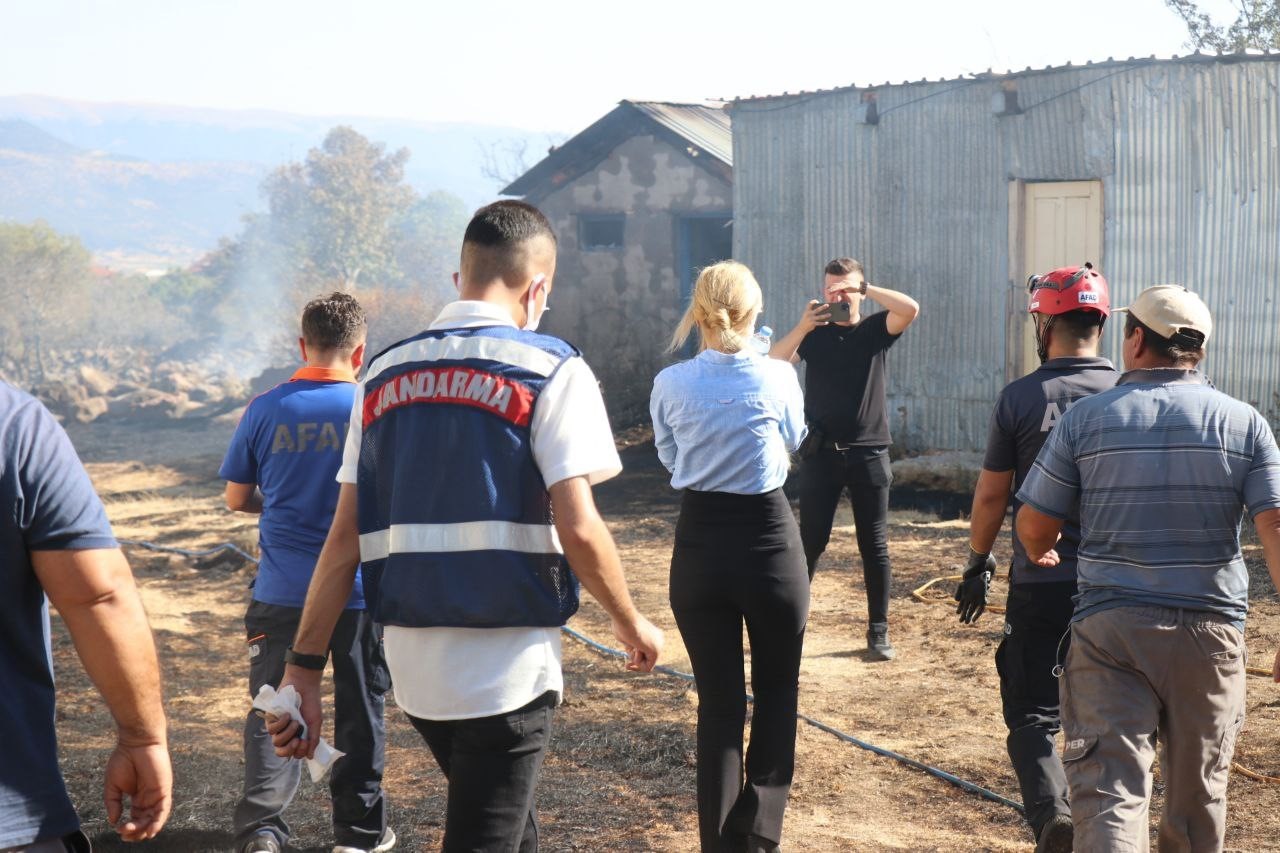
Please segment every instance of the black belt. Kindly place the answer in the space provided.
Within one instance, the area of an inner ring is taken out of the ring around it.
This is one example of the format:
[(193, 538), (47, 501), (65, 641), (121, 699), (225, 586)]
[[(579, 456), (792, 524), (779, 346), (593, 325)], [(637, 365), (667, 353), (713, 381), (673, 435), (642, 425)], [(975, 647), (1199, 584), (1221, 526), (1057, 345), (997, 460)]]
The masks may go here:
[(852, 443), (844, 443), (832, 441), (826, 441), (820, 446), (824, 450), (834, 450), (838, 452), (846, 452), (862, 446)]

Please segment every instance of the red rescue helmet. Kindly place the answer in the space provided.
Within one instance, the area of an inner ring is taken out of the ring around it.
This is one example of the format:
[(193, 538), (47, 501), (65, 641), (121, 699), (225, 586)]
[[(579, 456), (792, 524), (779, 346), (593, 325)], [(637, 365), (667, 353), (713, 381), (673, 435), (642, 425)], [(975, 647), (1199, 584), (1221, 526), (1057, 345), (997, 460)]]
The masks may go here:
[(1089, 262), (1080, 267), (1068, 267), (1057, 269), (1043, 275), (1032, 275), (1028, 280), (1029, 301), (1028, 312), (1053, 316), (1076, 310), (1096, 311), (1106, 318), (1110, 312), (1109, 292), (1106, 280)]

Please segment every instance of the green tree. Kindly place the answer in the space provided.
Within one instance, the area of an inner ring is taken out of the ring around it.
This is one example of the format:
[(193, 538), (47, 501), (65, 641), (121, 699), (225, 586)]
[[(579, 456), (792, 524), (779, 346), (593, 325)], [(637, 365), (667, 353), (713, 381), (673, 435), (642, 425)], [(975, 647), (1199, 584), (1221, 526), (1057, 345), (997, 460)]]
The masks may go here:
[(1246, 49), (1280, 49), (1280, 0), (1231, 0), (1237, 15), (1235, 21), (1228, 26), (1216, 25), (1194, 0), (1165, 0), (1166, 4), (1181, 17), (1187, 26), (1190, 38), (1189, 43), (1192, 48), (1223, 52), (1236, 52)]
[(271, 239), (298, 254), (305, 277), (315, 282), (333, 283), (350, 292), (363, 280), (384, 281), (394, 273), (394, 224), (410, 206), (415, 194), (404, 182), (404, 167), (410, 154), (406, 148), (387, 155), (384, 145), (374, 143), (348, 126), (332, 128), (319, 148), (311, 149), (304, 163), (291, 163), (276, 170), (264, 183)]
[(403, 284), (414, 288), (422, 288), (429, 292), (449, 292), (452, 272), (457, 270), (463, 233), (471, 215), (462, 199), (448, 192), (436, 190), (430, 193), (412, 205), (396, 224), (395, 260)]
[[(405, 149), (390, 154), (349, 127), (337, 127), (300, 163), (287, 164), (269, 175), (262, 187), (268, 210), (245, 217), (240, 235), (224, 241), (193, 270), (213, 283), (220, 302), (203, 314), (203, 319), (218, 329), (220, 347), (253, 372), (260, 367), (287, 363), (295, 357), (298, 312), (307, 300), (336, 289), (355, 292), (370, 314), (371, 338), (388, 342), (420, 330), (452, 292), (450, 273), (456, 269), (462, 234), (469, 217), (464, 201), (440, 190), (420, 199), (404, 181)], [(204, 295), (199, 282), (165, 278), (165, 293)]]
[(158, 301), (167, 309), (187, 321), (199, 324), (205, 323), (216, 308), (220, 299), (219, 287), (214, 279), (196, 270), (173, 268), (151, 283), (150, 289)]
[(0, 303), (6, 307), (0, 314), (0, 355), (10, 364), (18, 382), (29, 385), (44, 381), (48, 349), (73, 345), (89, 314), (92, 291), (92, 272), (90, 254), (77, 238), (61, 235), (45, 223), (23, 224), (0, 221)]

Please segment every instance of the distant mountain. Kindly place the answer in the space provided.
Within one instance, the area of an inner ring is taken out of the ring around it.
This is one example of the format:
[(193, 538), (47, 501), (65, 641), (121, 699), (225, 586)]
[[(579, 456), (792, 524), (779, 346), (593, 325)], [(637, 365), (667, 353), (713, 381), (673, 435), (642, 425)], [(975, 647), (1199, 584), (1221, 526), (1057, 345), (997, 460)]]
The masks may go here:
[(454, 193), (473, 205), (490, 199), (501, 187), (481, 174), (484, 147), (516, 138), (529, 138), (531, 154), (540, 159), (548, 134), (502, 126), (430, 122), (346, 116), (307, 116), (265, 111), (233, 111), (144, 104), (90, 103), (38, 96), (0, 96), (0, 118), (23, 119), (57, 138), (84, 149), (152, 161), (238, 161), (273, 167), (290, 160), (300, 160), (334, 125), (345, 124), (392, 150), (405, 146), (412, 152), (407, 171), (410, 182), (424, 192), (440, 188)]
[(42, 130), (29, 122), (21, 120), (0, 120), (0, 150), (7, 150), (16, 152), (54, 156), (71, 156), (85, 152), (80, 149)]
[(146, 258), (144, 265), (187, 262), (215, 245), (219, 237), (235, 234), (241, 215), (262, 208), (257, 186), (269, 170), (288, 161), (301, 160), (334, 125), (345, 124), (392, 150), (407, 146), (412, 154), (405, 172), (410, 183), (422, 193), (444, 188), (474, 207), (494, 197), (502, 185), (480, 173), (486, 148), (515, 139), (528, 139), (535, 160), (546, 145), (547, 135), (508, 127), (335, 116), (306, 116), (263, 111), (227, 111), (168, 106), (79, 102), (40, 96), (0, 96), (0, 219), (45, 219), (57, 229), (77, 234), (100, 258)]
[(76, 235), (106, 265), (125, 270), (145, 270), (187, 264), (214, 247), (220, 238), (237, 232), (241, 216), (257, 207), (258, 187), (267, 169), (256, 164), (240, 162), (154, 162), (87, 151), (51, 135), (25, 121), (0, 121), (0, 219), (24, 222), (44, 220), (60, 231)]

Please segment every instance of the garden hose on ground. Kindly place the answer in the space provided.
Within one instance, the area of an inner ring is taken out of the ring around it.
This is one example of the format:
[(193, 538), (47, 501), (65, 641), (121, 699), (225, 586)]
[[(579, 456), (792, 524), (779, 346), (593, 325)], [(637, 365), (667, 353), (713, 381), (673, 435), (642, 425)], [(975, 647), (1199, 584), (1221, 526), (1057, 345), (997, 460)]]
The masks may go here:
[[(797, 714), (798, 719), (843, 741), (873, 753), (899, 762), (954, 785), (968, 792), (1023, 813), (1024, 809), (1021, 804), (983, 787), (967, 781), (945, 771), (859, 739), (827, 724), (802, 714)], [(169, 553), (192, 558), (208, 557), (225, 551), (239, 555), (249, 562), (257, 564), (258, 560), (235, 544), (228, 542), (202, 549), (187, 549), (162, 545), (144, 540), (118, 539), (120, 544), (162, 553)], [(605, 646), (567, 626), (562, 626), (562, 632), (598, 652), (611, 656), (625, 658), (626, 652)], [(932, 579), (913, 591), (912, 596), (922, 602), (930, 604), (938, 603), (950, 605), (950, 599), (931, 598), (922, 594), (939, 582), (962, 580), (961, 575), (949, 575)], [(1254, 781), (1280, 784), (1280, 777), (1265, 775), (1249, 769), (1234, 761), (1231, 769)], [(694, 681), (693, 675), (662, 665), (654, 667), (655, 672), (690, 682)], [(1272, 671), (1257, 667), (1247, 667), (1247, 674), (1271, 677)], [(1004, 607), (996, 605), (985, 608), (991, 613), (1004, 613)], [(746, 699), (753, 702), (753, 697), (747, 693)], [(996, 578), (1007, 578), (1006, 574)]]
[[(913, 590), (911, 594), (915, 599), (926, 604), (942, 604), (950, 607), (954, 603), (951, 599), (924, 595), (926, 591), (943, 582), (958, 582), (964, 579), (962, 575), (947, 575), (934, 578)], [(1244, 776), (1255, 781), (1280, 784), (1280, 777), (1267, 775), (1254, 771), (1233, 760), (1232, 769)], [(1272, 670), (1259, 667), (1246, 667), (1247, 675), (1271, 678), (1273, 674)], [(1005, 608), (1000, 605), (988, 605), (985, 611), (995, 613), (1005, 613)], [(993, 580), (1007, 580), (1008, 574), (995, 576)]]
[[(925, 591), (942, 582), (959, 582), (963, 580), (963, 575), (947, 575), (931, 579), (911, 592), (913, 598), (927, 604), (941, 604), (954, 607), (955, 601), (951, 598), (945, 598), (931, 597), (924, 595)], [(984, 608), (986, 612), (1001, 614), (1005, 613), (1005, 607), (1001, 605), (989, 605)], [(991, 580), (1007, 579), (1008, 575), (997, 575)]]
[[(1013, 809), (1021, 814), (1025, 811), (1020, 803), (940, 769), (915, 760), (888, 749), (863, 741), (827, 724), (802, 714), (797, 714), (798, 719), (845, 742), (912, 767), (988, 800)], [(169, 553), (192, 558), (208, 557), (224, 551), (234, 552), (253, 564), (259, 561), (232, 543), (224, 543), (205, 549), (187, 549), (163, 545), (143, 540), (119, 539), (120, 544), (162, 553)], [(562, 626), (562, 632), (597, 652), (614, 657), (626, 658), (627, 654), (623, 651), (606, 646), (567, 626)], [(660, 664), (652, 671), (693, 683), (694, 675)], [(747, 701), (753, 701), (753, 696), (746, 694)]]

